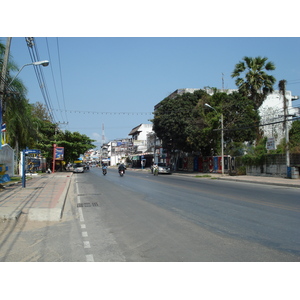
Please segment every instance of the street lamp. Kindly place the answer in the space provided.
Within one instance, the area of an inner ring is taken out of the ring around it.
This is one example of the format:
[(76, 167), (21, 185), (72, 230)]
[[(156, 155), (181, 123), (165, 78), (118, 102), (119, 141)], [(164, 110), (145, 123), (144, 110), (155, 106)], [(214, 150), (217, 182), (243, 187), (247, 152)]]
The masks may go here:
[[(221, 121), (220, 119), (221, 123), (221, 154), (222, 170), (222, 175), (224, 175), (224, 138), (223, 133), (224, 135), (223, 131), (224, 127), (223, 129), (223, 114), (221, 114)], [(207, 107), (211, 108), (212, 109), (218, 113), (215, 108), (214, 108), (208, 104), (207, 103), (203, 104)]]
[(12, 83), (16, 78), (22, 70), (25, 67), (31, 65), (36, 65), (34, 66), (40, 65), (44, 66), (44, 67), (49, 65), (49, 61), (45, 60), (44, 61), (40, 61), (26, 64), (21, 67), (21, 68), (15, 76), (10, 82), (7, 86), (7, 88), (10, 87), (10, 86)]
[[(7, 86), (8, 89), (12, 83), (16, 78), (22, 70), (25, 67), (31, 65), (36, 65), (34, 66), (40, 65), (44, 66), (44, 67), (49, 65), (49, 61), (46, 60), (42, 61), (34, 62), (23, 65), (16, 75), (15, 76), (10, 82)], [(26, 150), (24, 149), (22, 153), (22, 161), (23, 159), (22, 168), (22, 187), (25, 188), (26, 186), (25, 162), (25, 154)], [(2, 110), (1, 112), (0, 111), (2, 117)]]

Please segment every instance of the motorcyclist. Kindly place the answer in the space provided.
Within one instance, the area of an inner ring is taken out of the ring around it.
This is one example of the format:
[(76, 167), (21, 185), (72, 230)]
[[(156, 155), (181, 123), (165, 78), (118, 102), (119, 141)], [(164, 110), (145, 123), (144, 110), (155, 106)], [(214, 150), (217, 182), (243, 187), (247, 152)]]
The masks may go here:
[(152, 170), (154, 175), (158, 175), (158, 165), (155, 163), (154, 162), (153, 169)]
[(102, 165), (102, 171), (103, 173), (107, 173), (107, 166), (104, 162)]
[(126, 167), (125, 166), (122, 162), (121, 164), (119, 164), (118, 168), (118, 172), (123, 171), (124, 175), (125, 173)]

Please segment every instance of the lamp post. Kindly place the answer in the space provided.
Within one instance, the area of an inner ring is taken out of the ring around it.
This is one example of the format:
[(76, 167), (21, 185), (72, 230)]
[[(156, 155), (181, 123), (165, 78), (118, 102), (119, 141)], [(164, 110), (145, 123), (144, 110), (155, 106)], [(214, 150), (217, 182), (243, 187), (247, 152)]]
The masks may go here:
[(30, 63), (23, 65), (15, 76), (10, 82), (7, 87), (8, 88), (16, 78), (22, 70), (25, 67), (30, 65), (34, 65), (35, 66), (40, 65), (44, 66), (44, 67), (49, 65), (49, 61), (45, 60), (43, 61), (41, 61)]
[[(22, 70), (25, 67), (30, 65), (34, 65), (36, 66), (38, 65), (47, 66), (49, 65), (49, 61), (45, 60), (44, 61), (40, 61), (26, 64), (21, 67), (21, 68), (15, 76), (10, 82), (7, 86), (7, 88), (10, 87), (10, 86)], [(22, 152), (22, 187), (25, 188), (26, 186), (26, 180), (25, 163), (25, 156), (26, 152), (24, 149)], [(2, 112), (1, 110), (1, 114), (2, 116)]]
[[(223, 125), (223, 114), (221, 114), (221, 121), (220, 119), (221, 123), (221, 154), (222, 170), (222, 175), (224, 175), (224, 137), (223, 128), (224, 130)], [(205, 106), (210, 108), (214, 110), (217, 114), (218, 113), (216, 110), (216, 109), (209, 105), (210, 104), (205, 103)]]

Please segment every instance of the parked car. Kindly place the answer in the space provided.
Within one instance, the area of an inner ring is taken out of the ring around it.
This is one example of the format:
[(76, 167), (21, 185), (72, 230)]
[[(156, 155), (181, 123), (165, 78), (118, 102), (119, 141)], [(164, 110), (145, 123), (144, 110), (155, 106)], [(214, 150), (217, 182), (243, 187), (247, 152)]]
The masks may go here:
[[(171, 174), (171, 167), (165, 163), (160, 163), (156, 164), (158, 165), (158, 173)], [(153, 174), (153, 164), (151, 167), (151, 171)]]
[(76, 173), (84, 173), (84, 165), (80, 163), (75, 163), (73, 166), (73, 172)]

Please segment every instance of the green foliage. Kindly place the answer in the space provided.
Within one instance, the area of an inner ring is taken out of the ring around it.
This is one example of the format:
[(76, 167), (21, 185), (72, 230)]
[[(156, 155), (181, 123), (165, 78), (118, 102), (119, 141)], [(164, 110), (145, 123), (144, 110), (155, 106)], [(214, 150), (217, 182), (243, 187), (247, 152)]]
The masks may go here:
[(168, 150), (171, 151), (178, 149), (185, 151), (191, 151), (191, 146), (188, 142), (188, 135), (186, 130), (192, 119), (193, 110), (196, 106), (198, 102), (197, 95), (189, 93), (187, 93), (180, 96), (166, 98), (162, 101), (157, 109), (154, 113), (153, 125), (153, 129), (156, 133), (159, 138), (163, 140), (163, 147)]
[(65, 157), (64, 161), (68, 162), (72, 162), (80, 157), (80, 155), (85, 153), (88, 150), (95, 147), (95, 145), (91, 144), (96, 140), (92, 140), (87, 136), (78, 132), (71, 132), (66, 130), (65, 132), (61, 131), (57, 134), (56, 139), (56, 144), (60, 147), (64, 147)]
[(265, 71), (271, 71), (275, 70), (275, 65), (271, 62), (267, 62), (268, 58), (259, 56), (254, 58), (245, 56), (242, 61), (236, 64), (234, 71), (232, 73), (231, 78), (237, 78), (235, 82), (238, 88), (240, 93), (250, 98), (254, 103), (257, 110), (261, 106), (267, 95), (273, 91), (273, 86), (277, 80), (272, 76), (267, 74)]
[(250, 149), (249, 153), (243, 156), (242, 159), (242, 163), (245, 165), (251, 166), (252, 165), (258, 166), (263, 164), (265, 160), (267, 153), (266, 146), (267, 138), (262, 138), (257, 145), (251, 149)]
[(290, 151), (292, 153), (300, 153), (300, 120), (295, 120), (297, 121), (293, 121), (292, 126), (289, 132)]
[[(5, 89), (3, 97), (3, 108), (2, 112), (3, 116), (3, 122), (6, 122), (8, 142), (13, 148), (16, 147), (22, 148), (26, 146), (31, 146), (32, 141), (31, 136), (31, 128), (34, 127), (30, 113), (30, 106), (26, 97), (27, 90), (20, 79), (16, 78), (12, 83), (9, 89)], [(17, 65), (13, 61), (10, 55), (7, 67), (7, 74), (1, 74), (1, 76), (5, 78), (6, 82), (10, 82), (13, 77), (9, 74), (18, 70)], [(2, 71), (2, 67), (4, 56), (5, 50), (5, 46), (0, 42), (0, 74)]]
[(31, 114), (31, 107), (26, 99), (18, 96), (19, 95), (11, 95), (5, 98), (7, 104), (6, 107), (5, 113), (3, 117), (3, 121), (7, 123), (7, 129), (8, 143), (14, 148), (17, 144), (20, 149), (27, 147), (25, 146), (31, 147), (33, 143), (33, 138), (36, 133), (34, 121)]
[[(228, 95), (224, 93), (217, 92), (216, 89), (212, 96), (203, 90), (196, 91), (192, 94), (188, 93), (174, 97), (165, 98), (159, 105), (154, 113), (153, 128), (157, 135), (163, 142), (163, 147), (170, 151), (179, 150), (187, 152), (201, 152), (202, 155), (221, 154), (221, 125), (220, 120), (222, 112), (224, 119), (224, 140), (228, 149), (239, 153), (243, 152), (241, 148), (244, 141), (250, 141), (254, 139), (256, 135), (256, 126), (259, 121), (258, 113), (255, 109), (252, 101), (236, 92)], [(206, 108), (205, 103), (210, 105), (215, 109)]]

